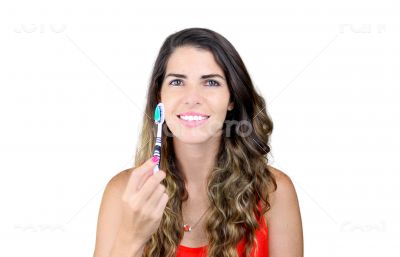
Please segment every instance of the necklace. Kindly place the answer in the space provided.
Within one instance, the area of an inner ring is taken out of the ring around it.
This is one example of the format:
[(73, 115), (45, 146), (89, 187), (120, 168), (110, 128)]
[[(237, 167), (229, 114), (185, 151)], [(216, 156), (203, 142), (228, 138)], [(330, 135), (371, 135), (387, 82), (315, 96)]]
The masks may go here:
[(209, 208), (207, 208), (198, 220), (193, 226), (191, 226), (188, 224), (184, 224), (183, 228), (184, 232), (191, 232), (192, 229), (198, 224), (201, 219), (205, 214), (206, 212)]

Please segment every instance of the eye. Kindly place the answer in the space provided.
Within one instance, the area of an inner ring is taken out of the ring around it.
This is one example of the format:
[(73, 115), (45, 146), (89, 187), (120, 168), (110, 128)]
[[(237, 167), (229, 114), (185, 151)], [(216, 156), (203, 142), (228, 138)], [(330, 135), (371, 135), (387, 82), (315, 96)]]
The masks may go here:
[(175, 86), (178, 85), (173, 83), (177, 81), (179, 82), (183, 82), (181, 80), (177, 79), (176, 80), (172, 80), (170, 83), (170, 85), (171, 85)]
[(213, 80), (207, 80), (207, 82), (212, 82), (212, 83), (208, 85), (215, 86), (220, 86), (220, 85), (217, 81)]

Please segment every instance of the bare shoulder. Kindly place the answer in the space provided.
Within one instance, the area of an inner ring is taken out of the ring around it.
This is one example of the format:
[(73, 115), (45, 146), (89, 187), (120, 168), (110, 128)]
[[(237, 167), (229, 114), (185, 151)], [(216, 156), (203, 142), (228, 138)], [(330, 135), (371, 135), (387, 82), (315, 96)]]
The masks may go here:
[(287, 174), (280, 170), (269, 165), (268, 164), (268, 169), (272, 174), (274, 177), (277, 184), (277, 190), (272, 192), (271, 193), (271, 197), (278, 197), (282, 195), (292, 194), (294, 193), (295, 195), (295, 189), (293, 183), (291, 179)]
[(118, 191), (122, 192), (126, 185), (127, 185), (130, 175), (133, 170), (133, 168), (129, 168), (131, 169), (126, 169), (115, 174), (108, 182), (106, 188), (106, 190)]
[(127, 169), (117, 173), (113, 176), (110, 178), (105, 187), (103, 194), (103, 202), (108, 200), (111, 199), (114, 203), (118, 203), (121, 198), (122, 194), (124, 191), (129, 180), (130, 175), (133, 169)]
[(97, 226), (95, 247), (94, 254), (95, 257), (105, 257), (109, 256), (112, 246), (114, 240), (117, 234), (118, 230), (121, 220), (121, 211), (122, 195), (129, 180), (132, 169), (128, 169), (119, 172), (110, 179), (105, 187), (102, 198), (99, 210)]
[(271, 211), (266, 213), (273, 214), (275, 209), (284, 205), (287, 206), (294, 206), (298, 205), (297, 193), (296, 192), (295, 187), (290, 177), (284, 172), (278, 169), (268, 165), (268, 168), (274, 177), (277, 185), (277, 187), (275, 191), (270, 192), (269, 197), (270, 202), (271, 206)]
[[(276, 190), (270, 193), (269, 197), (271, 208), (265, 215), (268, 224), (270, 257), (281, 256), (303, 256), (303, 237), (302, 224), (299, 203), (295, 187), (290, 177), (282, 171), (271, 166), (267, 166), (275, 178), (277, 186)], [(291, 248), (286, 246), (291, 245)]]

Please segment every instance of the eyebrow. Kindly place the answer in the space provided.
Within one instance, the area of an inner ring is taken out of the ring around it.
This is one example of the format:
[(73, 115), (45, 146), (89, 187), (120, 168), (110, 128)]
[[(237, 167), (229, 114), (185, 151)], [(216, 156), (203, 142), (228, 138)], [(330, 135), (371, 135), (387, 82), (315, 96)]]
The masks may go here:
[[(201, 79), (205, 79), (209, 78), (218, 77), (224, 80), (226, 79), (222, 76), (218, 74), (206, 74), (208, 75), (203, 75), (199, 78)], [(170, 76), (181, 78), (185, 78), (186, 80), (187, 76), (186, 75), (173, 73), (169, 73), (165, 78), (169, 76)]]

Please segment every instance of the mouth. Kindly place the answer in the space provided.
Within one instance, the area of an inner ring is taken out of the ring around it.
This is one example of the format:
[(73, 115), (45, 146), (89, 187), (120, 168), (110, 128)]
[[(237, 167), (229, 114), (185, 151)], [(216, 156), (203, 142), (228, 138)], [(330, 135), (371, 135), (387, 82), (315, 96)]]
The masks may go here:
[(177, 116), (183, 125), (184, 125), (191, 128), (199, 126), (207, 122), (210, 117), (209, 115), (201, 114), (195, 114), (197, 115), (190, 114), (192, 115), (184, 114), (179, 114)]

